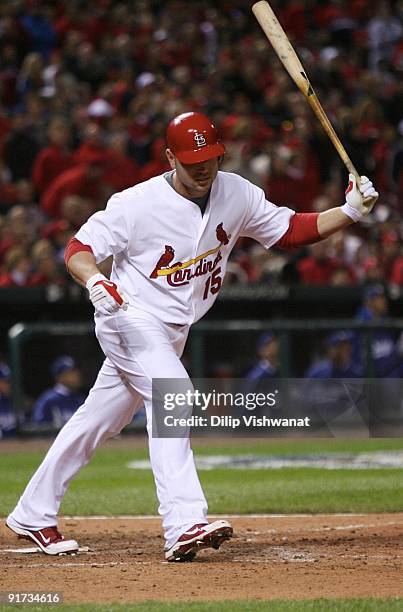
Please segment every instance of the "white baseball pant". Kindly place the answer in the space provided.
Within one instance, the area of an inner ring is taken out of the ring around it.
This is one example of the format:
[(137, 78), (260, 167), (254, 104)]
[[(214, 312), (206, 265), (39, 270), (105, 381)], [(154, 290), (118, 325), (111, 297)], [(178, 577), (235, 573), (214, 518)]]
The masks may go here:
[(151, 398), (153, 378), (189, 378), (180, 360), (190, 327), (165, 324), (152, 315), (130, 307), (127, 311), (120, 310), (111, 316), (96, 315), (96, 334), (106, 358), (95, 383), (84, 403), (61, 430), (40, 466), (28, 484), (16, 507), (9, 517), (10, 521), (30, 529), (39, 529), (57, 524), (57, 516), (62, 499), (70, 482), (83, 466), (88, 463), (97, 447), (104, 441), (115, 436), (126, 426), (144, 403), (146, 411), (150, 458), (159, 501), (159, 512), (163, 518), (163, 525), (167, 548), (171, 547), (182, 533), (195, 524), (207, 522), (207, 504), (197, 475), (189, 438), (151, 438), (152, 405)]

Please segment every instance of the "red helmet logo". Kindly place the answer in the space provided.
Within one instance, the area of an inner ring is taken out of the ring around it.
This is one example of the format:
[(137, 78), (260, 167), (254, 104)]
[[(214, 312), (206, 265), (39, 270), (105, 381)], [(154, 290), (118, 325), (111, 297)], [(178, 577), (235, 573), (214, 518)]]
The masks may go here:
[(185, 164), (190, 164), (205, 161), (212, 158), (222, 156), (225, 152), (225, 148), (220, 139), (216, 128), (207, 116), (201, 113), (189, 112), (180, 115), (174, 118), (169, 124), (167, 130), (167, 146), (180, 161)]
[(207, 145), (207, 142), (205, 137), (204, 134), (200, 133), (195, 133), (194, 138), (196, 145), (199, 148)]

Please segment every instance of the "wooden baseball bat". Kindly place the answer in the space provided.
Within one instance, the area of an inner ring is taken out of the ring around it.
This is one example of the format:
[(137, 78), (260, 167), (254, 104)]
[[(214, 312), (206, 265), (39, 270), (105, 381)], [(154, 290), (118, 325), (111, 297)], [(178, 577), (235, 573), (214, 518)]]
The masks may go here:
[(252, 10), (255, 16), (279, 58), (295, 83), (306, 98), (328, 136), (332, 142), (349, 172), (355, 175), (357, 179), (357, 184), (360, 184), (359, 175), (339, 138), (336, 133), (318, 99), (311, 85), (304, 69), (296, 53), (282, 27), (269, 4), (266, 0), (261, 0), (252, 5)]

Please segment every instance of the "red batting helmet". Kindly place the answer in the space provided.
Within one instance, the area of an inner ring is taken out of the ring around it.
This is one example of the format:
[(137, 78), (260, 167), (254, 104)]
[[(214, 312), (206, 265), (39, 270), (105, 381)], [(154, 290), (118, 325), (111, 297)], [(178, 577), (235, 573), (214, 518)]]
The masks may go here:
[(184, 164), (191, 164), (205, 161), (209, 159), (223, 155), (225, 152), (225, 148), (220, 139), (216, 128), (207, 116), (201, 113), (193, 112), (188, 112), (175, 117), (168, 125), (166, 138), (168, 147), (177, 158)]

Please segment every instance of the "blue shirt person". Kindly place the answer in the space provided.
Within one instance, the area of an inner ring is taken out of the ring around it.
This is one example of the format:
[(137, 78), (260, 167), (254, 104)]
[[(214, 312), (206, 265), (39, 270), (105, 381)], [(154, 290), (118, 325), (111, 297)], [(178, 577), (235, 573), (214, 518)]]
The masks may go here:
[[(393, 330), (385, 329), (375, 329), (371, 334), (371, 353), (374, 377), (383, 378), (403, 378), (403, 360), (398, 350), (398, 345), (396, 334)], [(388, 304), (384, 287), (379, 284), (368, 286), (364, 293), (363, 305), (358, 312), (356, 318), (359, 321), (382, 321), (388, 315)], [(357, 333), (355, 339), (355, 352), (358, 359), (365, 363), (365, 341), (363, 333)]]
[(279, 377), (279, 368), (278, 364), (279, 360), (279, 343), (278, 339), (274, 333), (270, 331), (264, 333), (259, 337), (256, 348), (258, 360), (254, 366), (247, 372), (246, 377), (250, 391), (255, 390), (261, 380), (275, 378)]
[(332, 333), (326, 338), (327, 354), (323, 360), (316, 361), (309, 367), (305, 374), (305, 378), (317, 378), (321, 379), (344, 378), (359, 378), (363, 376), (363, 370), (360, 364), (353, 360), (353, 347), (354, 335), (351, 331), (340, 330)]
[[(254, 366), (246, 373), (242, 391), (244, 395), (261, 393), (268, 394), (276, 391), (278, 386), (275, 380), (280, 377), (279, 364), (279, 341), (276, 335), (272, 331), (268, 331), (260, 335), (256, 347), (257, 360)], [(257, 407), (251, 412), (245, 408), (245, 413), (258, 416), (271, 414), (273, 410), (266, 407)], [(276, 404), (276, 408), (280, 407)]]
[(32, 410), (32, 421), (37, 424), (42, 425), (48, 425), (57, 428), (61, 428), (84, 402), (85, 398), (83, 394), (79, 391), (82, 384), (82, 379), (81, 374), (74, 360), (69, 356), (61, 356), (53, 362), (51, 370), (55, 380), (55, 385), (51, 388), (42, 393), (35, 403)]
[(0, 362), (0, 439), (13, 436), (16, 434), (17, 426), (17, 419), (13, 409), (10, 397), (11, 395), (11, 374), (10, 369), (7, 364)]
[[(346, 426), (365, 424), (361, 416), (361, 410), (366, 408), (363, 393), (363, 370), (360, 364), (354, 361), (353, 352), (354, 334), (350, 331), (341, 330), (330, 333), (326, 339), (326, 357), (313, 363), (306, 371), (305, 378), (310, 379), (316, 379), (317, 381), (303, 387), (304, 399), (311, 405), (312, 417), (317, 423), (322, 422), (332, 434), (334, 426), (342, 424)], [(355, 383), (349, 379), (356, 379)]]

